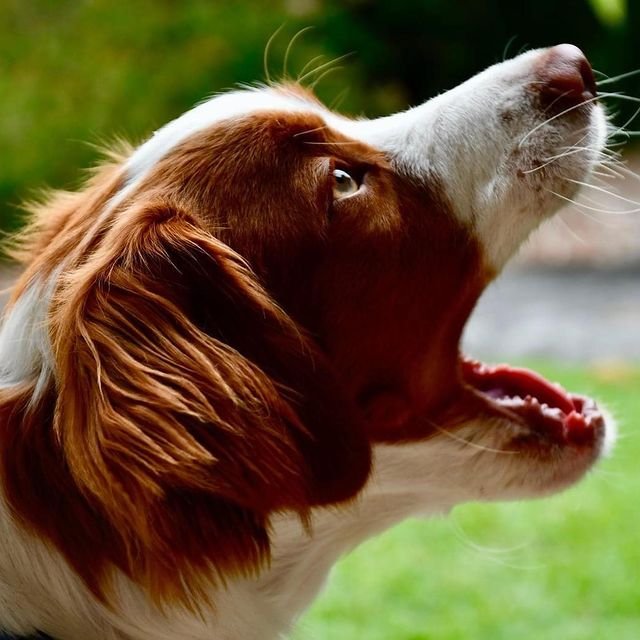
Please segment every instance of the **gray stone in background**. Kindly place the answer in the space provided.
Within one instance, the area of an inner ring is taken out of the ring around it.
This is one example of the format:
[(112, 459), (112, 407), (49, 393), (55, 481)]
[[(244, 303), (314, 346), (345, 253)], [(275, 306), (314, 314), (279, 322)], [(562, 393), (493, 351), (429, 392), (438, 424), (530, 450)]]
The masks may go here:
[(519, 358), (540, 358), (574, 362), (610, 361), (623, 360), (640, 362), (640, 264), (610, 268), (553, 269), (529, 266), (507, 270), (484, 294), (467, 327), (464, 340), (464, 348), (466, 353), (484, 360), (495, 360)]

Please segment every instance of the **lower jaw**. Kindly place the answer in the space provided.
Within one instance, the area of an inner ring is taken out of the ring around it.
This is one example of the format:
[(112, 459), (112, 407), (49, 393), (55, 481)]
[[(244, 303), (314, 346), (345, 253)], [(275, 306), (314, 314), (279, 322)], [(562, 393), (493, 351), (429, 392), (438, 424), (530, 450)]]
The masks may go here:
[(602, 439), (605, 426), (603, 414), (591, 398), (566, 392), (560, 385), (550, 382), (535, 371), (503, 365), (487, 365), (481, 362), (463, 357), (460, 361), (460, 374), (465, 384), (499, 415), (522, 425), (529, 436), (522, 437), (522, 445), (526, 447), (525, 441), (534, 441), (541, 445), (594, 449)]

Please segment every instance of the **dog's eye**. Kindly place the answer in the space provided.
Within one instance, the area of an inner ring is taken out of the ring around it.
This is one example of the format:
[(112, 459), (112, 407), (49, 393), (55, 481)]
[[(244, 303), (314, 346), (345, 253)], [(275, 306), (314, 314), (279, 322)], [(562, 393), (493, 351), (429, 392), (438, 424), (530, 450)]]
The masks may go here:
[(332, 171), (333, 179), (333, 197), (335, 201), (355, 194), (359, 189), (360, 184), (348, 173), (341, 169), (336, 169)]

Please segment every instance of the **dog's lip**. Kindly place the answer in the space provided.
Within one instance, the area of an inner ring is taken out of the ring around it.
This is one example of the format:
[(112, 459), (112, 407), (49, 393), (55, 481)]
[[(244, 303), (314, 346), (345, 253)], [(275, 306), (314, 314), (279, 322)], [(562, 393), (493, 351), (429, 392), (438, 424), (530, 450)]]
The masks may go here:
[(594, 446), (604, 426), (604, 419), (594, 400), (588, 397), (570, 393), (556, 383), (552, 383), (536, 372), (525, 368), (513, 367), (507, 364), (489, 365), (473, 359), (461, 357), (461, 373), (463, 381), (502, 413), (507, 413), (519, 422), (524, 422), (534, 435), (539, 436), (555, 444), (581, 446)]

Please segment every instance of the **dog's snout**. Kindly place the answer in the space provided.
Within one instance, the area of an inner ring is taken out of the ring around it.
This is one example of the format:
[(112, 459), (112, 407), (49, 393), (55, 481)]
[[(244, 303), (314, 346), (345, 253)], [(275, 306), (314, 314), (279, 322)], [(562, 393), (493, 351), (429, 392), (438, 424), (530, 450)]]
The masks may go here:
[(590, 64), (583, 52), (576, 46), (569, 44), (562, 44), (547, 49), (542, 55), (537, 67), (536, 72), (538, 79), (536, 86), (545, 102), (554, 104), (564, 108), (575, 105), (594, 98), (597, 94), (595, 78)]

